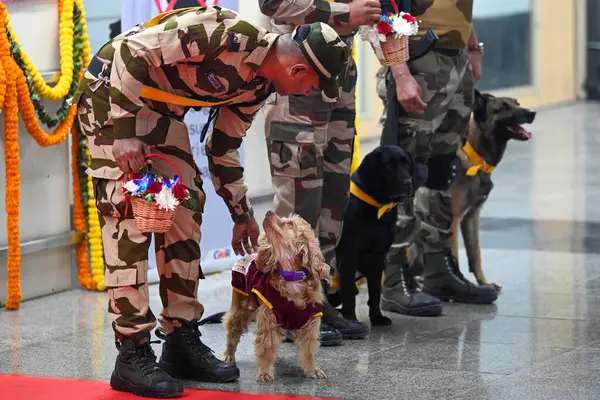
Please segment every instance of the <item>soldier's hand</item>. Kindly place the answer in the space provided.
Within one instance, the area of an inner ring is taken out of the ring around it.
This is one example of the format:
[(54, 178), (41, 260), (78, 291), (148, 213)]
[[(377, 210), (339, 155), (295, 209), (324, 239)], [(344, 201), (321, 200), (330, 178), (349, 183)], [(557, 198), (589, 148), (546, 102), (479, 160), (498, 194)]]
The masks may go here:
[(397, 96), (399, 102), (407, 113), (423, 114), (428, 105), (421, 99), (421, 89), (420, 87), (414, 78), (410, 73), (406, 73), (399, 76), (395, 76)]
[(353, 27), (363, 25), (371, 25), (379, 21), (381, 14), (381, 6), (379, 0), (358, 0), (349, 4), (350, 11), (349, 20), (349, 25)]
[(148, 146), (137, 138), (130, 138), (126, 139), (118, 139), (114, 141), (112, 148), (113, 155), (120, 170), (126, 173), (139, 171), (147, 164), (151, 163), (150, 160), (145, 160), (145, 155), (149, 153)]
[(255, 253), (258, 248), (258, 239), (260, 232), (259, 226), (253, 216), (248, 222), (236, 222), (233, 228), (232, 243), (232, 247), (236, 255), (243, 256), (246, 254), (250, 254)]

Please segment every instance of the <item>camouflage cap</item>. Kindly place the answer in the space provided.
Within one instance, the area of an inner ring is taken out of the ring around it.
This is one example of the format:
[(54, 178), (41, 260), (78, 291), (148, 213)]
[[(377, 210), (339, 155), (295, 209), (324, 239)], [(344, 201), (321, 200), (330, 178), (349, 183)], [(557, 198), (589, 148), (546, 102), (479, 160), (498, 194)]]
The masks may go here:
[(350, 57), (350, 51), (348, 47), (342, 40), (333, 28), (320, 22), (310, 24), (306, 24), (298, 27), (292, 32), (292, 38), (298, 45), (309, 63), (318, 74), (320, 78), (320, 87), (322, 91), (323, 100), (327, 102), (335, 102), (339, 96), (339, 91), (337, 83), (337, 78), (343, 71)]

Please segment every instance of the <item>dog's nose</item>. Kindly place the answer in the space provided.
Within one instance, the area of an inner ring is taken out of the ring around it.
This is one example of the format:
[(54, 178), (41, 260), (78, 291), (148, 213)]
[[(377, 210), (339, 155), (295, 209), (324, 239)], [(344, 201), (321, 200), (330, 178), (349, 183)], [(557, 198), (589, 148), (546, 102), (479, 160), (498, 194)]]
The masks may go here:
[(269, 217), (274, 215), (274, 212), (270, 210), (266, 212), (265, 217)]
[(526, 119), (527, 119), (529, 123), (532, 123), (536, 116), (536, 111), (534, 110), (528, 110), (525, 115), (526, 115)]

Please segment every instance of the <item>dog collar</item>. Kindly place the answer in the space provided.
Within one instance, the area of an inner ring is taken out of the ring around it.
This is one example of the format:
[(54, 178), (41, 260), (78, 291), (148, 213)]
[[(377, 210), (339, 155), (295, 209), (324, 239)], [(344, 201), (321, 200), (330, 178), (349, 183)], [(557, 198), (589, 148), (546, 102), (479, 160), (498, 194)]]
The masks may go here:
[(291, 271), (286, 271), (279, 268), (276, 271), (278, 275), (282, 277), (285, 281), (287, 281), (291, 282), (304, 280), (308, 275), (308, 271), (307, 269), (303, 269), (303, 270), (299, 272)]
[(468, 141), (467, 142), (462, 149), (468, 158), (474, 165), (469, 168), (466, 173), (467, 176), (474, 176), (480, 171), (489, 174), (495, 169), (495, 166), (489, 164), (482, 158)]
[(398, 204), (394, 202), (384, 204), (377, 201), (365, 192), (357, 185), (351, 180), (350, 187), (350, 193), (362, 201), (377, 208), (378, 208), (378, 212), (377, 217), (379, 219), (386, 213), (394, 208)]

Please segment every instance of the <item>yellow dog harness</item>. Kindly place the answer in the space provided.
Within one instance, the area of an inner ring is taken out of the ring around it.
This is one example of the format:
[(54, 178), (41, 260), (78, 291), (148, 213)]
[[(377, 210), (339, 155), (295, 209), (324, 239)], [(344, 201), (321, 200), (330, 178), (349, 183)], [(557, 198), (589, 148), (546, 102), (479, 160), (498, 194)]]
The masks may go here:
[(377, 201), (365, 192), (353, 182), (351, 180), (350, 187), (350, 193), (362, 201), (368, 204), (377, 208), (378, 210), (377, 218), (379, 219), (386, 213), (394, 208), (398, 204), (394, 202), (384, 204)]
[(468, 141), (467, 142), (462, 149), (468, 158), (474, 165), (469, 168), (466, 173), (467, 176), (474, 176), (480, 171), (489, 174), (493, 171), (496, 167), (485, 162), (485, 161), (476, 151)]

